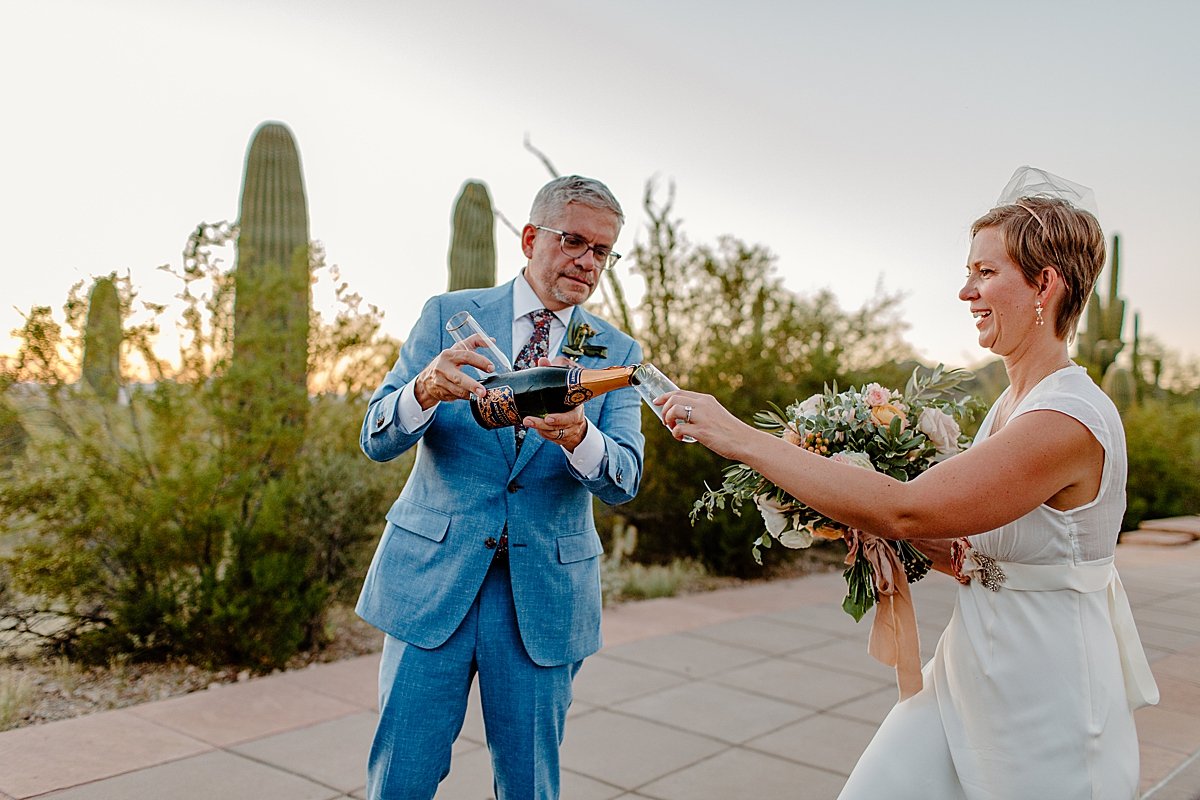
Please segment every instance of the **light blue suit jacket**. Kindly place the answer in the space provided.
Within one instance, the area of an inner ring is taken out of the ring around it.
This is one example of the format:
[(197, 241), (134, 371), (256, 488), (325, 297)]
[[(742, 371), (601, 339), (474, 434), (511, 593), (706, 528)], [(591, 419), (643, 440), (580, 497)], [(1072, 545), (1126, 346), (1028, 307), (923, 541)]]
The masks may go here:
[[(362, 590), (356, 611), (368, 622), (396, 638), (423, 648), (435, 648), (447, 640), (467, 613), (481, 585), (495, 551), (484, 544), (489, 538), (498, 539), (507, 526), (511, 580), (521, 638), (533, 662), (546, 667), (576, 662), (599, 649), (601, 604), (599, 558), (602, 548), (592, 515), (592, 495), (613, 506), (634, 498), (642, 473), (644, 439), (640, 430), (640, 400), (633, 388), (618, 389), (587, 402), (585, 416), (604, 436), (604, 455), (599, 476), (589, 481), (570, 466), (562, 449), (531, 432), (517, 455), (512, 428), (486, 430), (475, 423), (466, 400), (440, 404), (429, 423), (414, 433), (405, 433), (396, 418), (399, 391), (453, 340), (443, 327), (447, 317), (468, 309), (505, 352), (512, 353), (512, 281), (499, 287), (458, 291), (429, 300), (394, 366), (371, 399), (361, 434), (361, 448), (373, 461), (393, 460), (415, 444), (419, 447), (411, 476), (386, 516), (387, 522)], [(636, 341), (576, 306), (571, 323), (585, 322), (598, 332), (588, 343), (607, 347), (607, 358), (582, 357), (579, 363), (589, 368), (638, 363), (642, 354)]]

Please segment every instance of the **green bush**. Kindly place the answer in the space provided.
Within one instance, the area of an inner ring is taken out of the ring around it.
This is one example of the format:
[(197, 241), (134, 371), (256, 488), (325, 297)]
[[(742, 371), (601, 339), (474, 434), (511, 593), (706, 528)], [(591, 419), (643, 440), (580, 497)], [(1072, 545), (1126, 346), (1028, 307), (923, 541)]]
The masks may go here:
[[(658, 205), (649, 187), (644, 207), (651, 222), (648, 239), (633, 250), (634, 270), (646, 281), (646, 291), (637, 312), (638, 338), (645, 348), (645, 357), (684, 388), (713, 394), (738, 418), (749, 420), (770, 401), (783, 405), (819, 391), (826, 382), (896, 381), (901, 387), (913, 367), (896, 363), (911, 353), (898, 334), (904, 328), (896, 317), (894, 297), (880, 294), (855, 311), (842, 310), (829, 290), (803, 298), (786, 289), (775, 273), (775, 257), (763, 247), (747, 245), (731, 237), (723, 237), (714, 248), (687, 244), (671, 216), (670, 200)], [(646, 435), (645, 471), (638, 498), (614, 511), (641, 530), (635, 559), (652, 563), (670, 563), (674, 558), (697, 557), (712, 573), (753, 577), (763, 573), (751, 554), (751, 544), (762, 531), (762, 521), (755, 509), (689, 524), (689, 513), (708, 482), (717, 485), (728, 462), (699, 445), (683, 445), (675, 441), (648, 408), (643, 407), (643, 430)], [(776, 560), (796, 557), (794, 551), (777, 551)]]
[(1127, 409), (1122, 418), (1126, 433), (1129, 469), (1127, 488), (1127, 507), (1121, 530), (1133, 530), (1143, 520), (1200, 513), (1200, 406), (1193, 400), (1164, 398), (1141, 402)]
[[(226, 379), (230, 355), (231, 277), (208, 264), (205, 248), (227, 238), (229, 228), (201, 226), (193, 236), (185, 277), (185, 325), (192, 333), (174, 373), (161, 366), (154, 383), (128, 386), (127, 403), (96, 403), (94, 392), (58, 354), (76, 352), (80, 330), (60, 331), (46, 313), (30, 313), (19, 357), (5, 363), (1, 386), (35, 386), (24, 416), (35, 422), (29, 443), (0, 488), (0, 534), (15, 541), (3, 564), (1, 631), (41, 630), (50, 646), (84, 659), (102, 661), (120, 653), (139, 659), (185, 658), (200, 664), (246, 666), (261, 670), (282, 666), (297, 650), (319, 644), (328, 603), (357, 587), (388, 504), (407, 475), (410, 459), (380, 467), (360, 455), (357, 434), (366, 406), (363, 380), (395, 352), (395, 343), (379, 339), (377, 310), (362, 312), (340, 291), (343, 308), (329, 324), (317, 319), (309, 332), (315, 369), (325, 384), (308, 400), (306, 433), (295, 454), (282, 462), (263, 449), (264, 439), (245, 436), (229, 421), (244, 412)], [(192, 291), (200, 279), (211, 282), (206, 292)], [(126, 330), (126, 346), (135, 348), (138, 338)]]

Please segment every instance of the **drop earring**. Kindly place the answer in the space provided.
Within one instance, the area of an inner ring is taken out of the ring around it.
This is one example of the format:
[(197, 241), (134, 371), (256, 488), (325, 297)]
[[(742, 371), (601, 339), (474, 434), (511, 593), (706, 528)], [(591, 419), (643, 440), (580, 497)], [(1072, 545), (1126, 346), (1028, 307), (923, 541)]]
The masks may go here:
[(1038, 326), (1043, 326), (1045, 323), (1043, 316), (1043, 305), (1040, 298), (1036, 301), (1035, 308), (1036, 319), (1034, 323)]

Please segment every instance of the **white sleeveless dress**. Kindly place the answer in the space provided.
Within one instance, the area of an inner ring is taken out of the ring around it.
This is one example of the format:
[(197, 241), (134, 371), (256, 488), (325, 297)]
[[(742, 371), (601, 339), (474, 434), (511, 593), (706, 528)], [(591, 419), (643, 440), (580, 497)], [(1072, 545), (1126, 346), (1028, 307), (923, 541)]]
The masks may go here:
[[(1094, 501), (1066, 512), (1043, 506), (998, 529), (969, 538), (974, 551), (993, 558), (1007, 577), (995, 592), (976, 579), (961, 587), (951, 619), (923, 673), (924, 689), (889, 712), (843, 789), (840, 800), (1130, 800), (1138, 795), (1139, 755), (1132, 709), (1157, 702), (1158, 696), (1112, 559), (1125, 505), (1126, 459), (1124, 433), (1115, 407), (1081, 367), (1069, 366), (1041, 380), (1011, 415), (1046, 409), (1069, 415), (1084, 424), (1105, 449), (1101, 487)], [(984, 420), (975, 441), (987, 438), (998, 402)]]

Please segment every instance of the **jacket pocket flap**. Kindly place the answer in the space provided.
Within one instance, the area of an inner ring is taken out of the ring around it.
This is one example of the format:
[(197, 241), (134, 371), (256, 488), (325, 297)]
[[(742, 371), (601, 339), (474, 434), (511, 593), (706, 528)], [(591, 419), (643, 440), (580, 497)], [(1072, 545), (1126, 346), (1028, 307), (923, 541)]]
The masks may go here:
[(560, 563), (572, 563), (595, 557), (601, 554), (603, 550), (599, 537), (595, 530), (589, 530), (579, 533), (566, 535), (557, 538), (558, 555)]
[(443, 541), (451, 520), (450, 515), (421, 505), (411, 500), (401, 497), (391, 506), (385, 518), (395, 526), (417, 534), (434, 541)]

